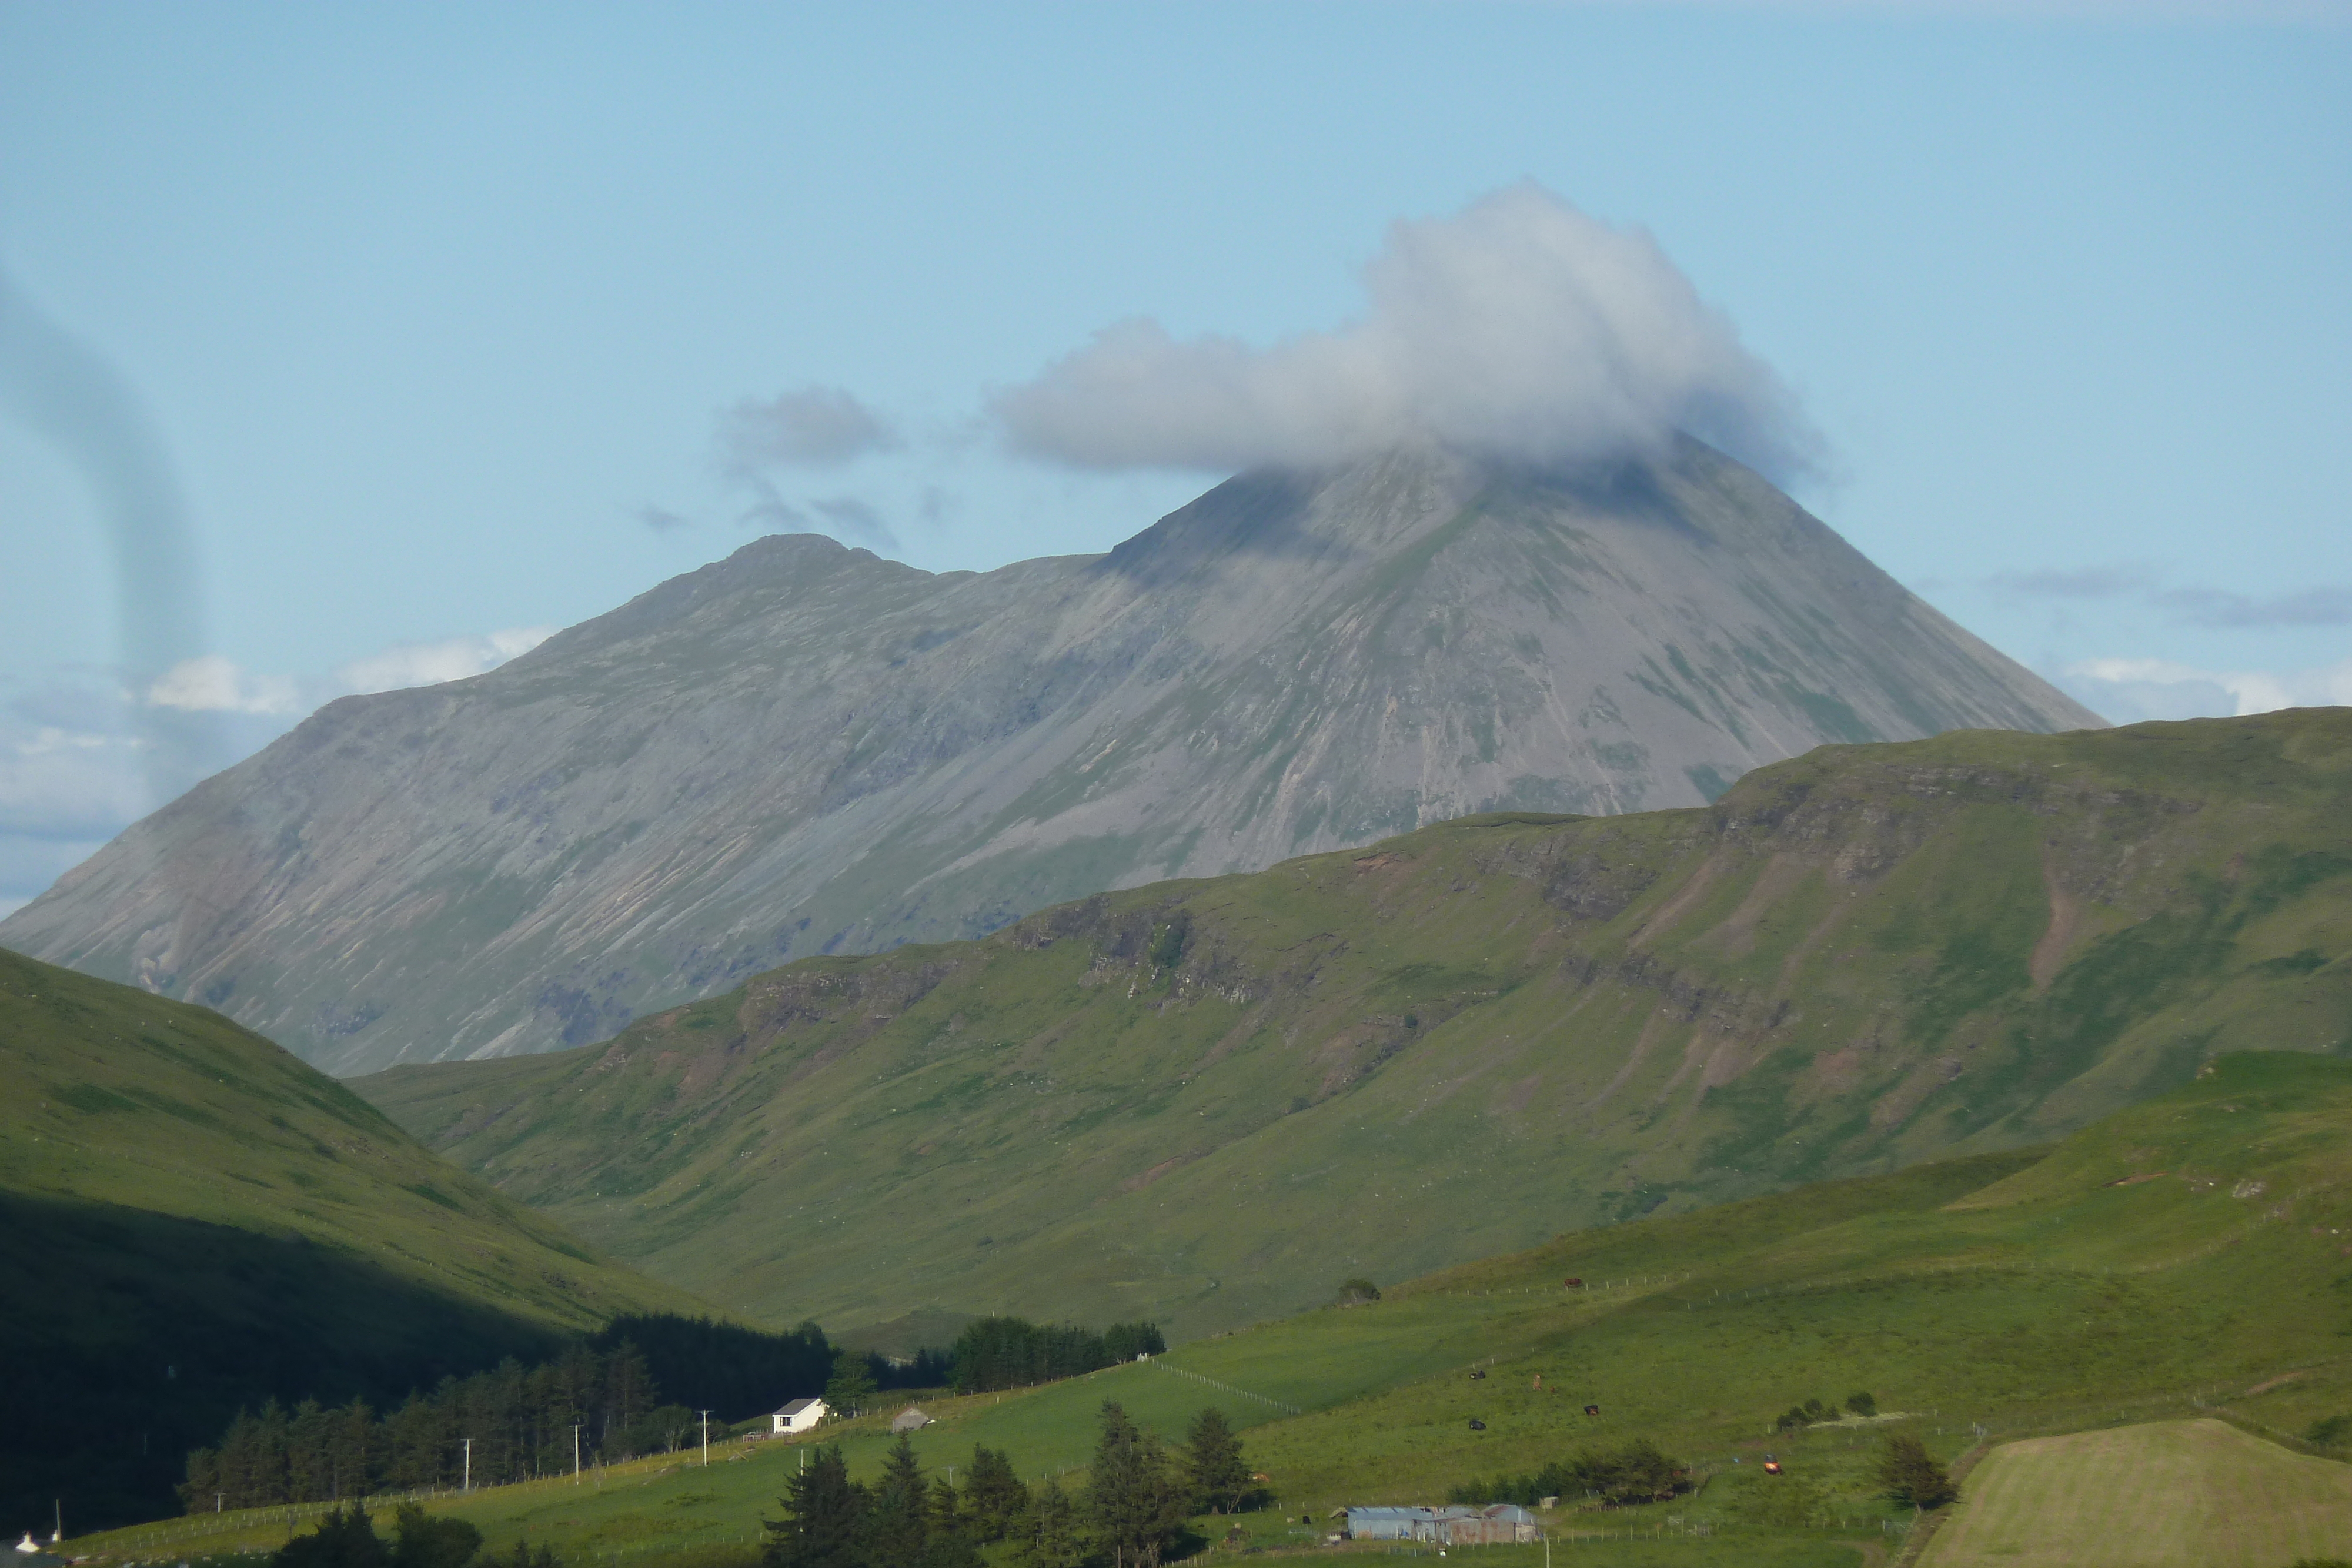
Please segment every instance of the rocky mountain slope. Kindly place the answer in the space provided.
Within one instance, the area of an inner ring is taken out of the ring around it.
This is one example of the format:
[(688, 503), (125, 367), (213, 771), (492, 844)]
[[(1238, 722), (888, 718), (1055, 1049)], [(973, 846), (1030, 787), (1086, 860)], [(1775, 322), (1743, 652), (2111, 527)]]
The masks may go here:
[(1832, 747), (1753, 772), (1711, 807), (1597, 819), (1487, 814), (1253, 874), (1108, 894), (1044, 912), (982, 941), (802, 962), (635, 1025), (606, 1045), (513, 1061), (403, 1067), (353, 1084), (426, 1142), (646, 1270), (757, 1318), (855, 1325), (923, 1307), (1106, 1321), (1151, 1315), (1184, 1337), (1319, 1302), (1349, 1274), (1391, 1281), (1536, 1242), (1564, 1229), (2049, 1139), (2190, 1078), (2218, 1051), (2352, 1051), (2352, 709), (2322, 709), (2047, 737), (1971, 731), (1909, 744)]
[(0, 1504), (29, 1521), (61, 1496), (78, 1526), (169, 1511), (186, 1448), (213, 1438), (238, 1406), (310, 1396), (393, 1400), (446, 1374), (474, 1372), (634, 1311), (705, 1312), (694, 1298), (593, 1254), (560, 1227), (426, 1151), (366, 1102), (278, 1048), (209, 1011), (0, 952), (0, 1366), (21, 1408), (39, 1414), (0, 1431)]
[(767, 538), (469, 682), (344, 700), (137, 826), (0, 926), (0, 945), (216, 1007), (338, 1073), (411, 1061), (522, 1053), (602, 1038), (643, 1010), (715, 991), (787, 958), (979, 935), (1055, 901), (1161, 878), (1248, 870), (1485, 810), (1612, 812), (1702, 803), (1751, 767), (1831, 742), (1918, 737), (1963, 727), (2055, 730), (2100, 721), (1926, 607), (1759, 477), (1693, 441), (1664, 461), (1594, 480), (1507, 469), (1441, 454), (1396, 454), (1328, 475), (1253, 474), (1220, 486), (1105, 556), (1029, 560), (986, 574), (929, 574), (814, 537)]

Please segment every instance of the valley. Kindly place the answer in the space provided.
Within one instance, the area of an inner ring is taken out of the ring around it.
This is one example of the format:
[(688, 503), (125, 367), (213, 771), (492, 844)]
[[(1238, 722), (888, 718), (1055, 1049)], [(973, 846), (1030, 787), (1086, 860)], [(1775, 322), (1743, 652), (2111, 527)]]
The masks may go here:
[(1711, 807), (1601, 819), (1489, 814), (1245, 876), (1137, 889), (1041, 912), (982, 941), (791, 965), (726, 995), (650, 1016), (603, 1045), (526, 1059), (397, 1069), (353, 1085), (427, 1145), (634, 1264), (755, 1321), (870, 1324), (916, 1311), (1006, 1311), (1098, 1322), (1153, 1317), (1187, 1340), (1312, 1306), (1350, 1273), (1393, 1281), (1519, 1249), (1568, 1230), (1733, 1201), (1811, 1181), (2043, 1143), (2190, 1078), (2213, 1054), (2248, 1046), (2331, 1053), (2351, 1041), (2352, 713), (2326, 709), (2042, 737), (1986, 731), (1816, 753), (1753, 772)]
[[(2004, 1447), (2044, 1433), (2109, 1432), (2122, 1444), (2157, 1442), (2178, 1423), (2234, 1426), (2252, 1455), (2317, 1451), (2294, 1435), (2352, 1407), (2344, 1255), (2352, 1235), (2352, 1063), (2305, 1053), (2224, 1054), (2186, 1086), (2101, 1119), (2053, 1145), (1920, 1165), (1895, 1175), (1844, 1179), (1695, 1213), (1607, 1227), (1391, 1287), (1372, 1306), (1329, 1307), (1178, 1346), (1167, 1356), (1024, 1392), (919, 1401), (939, 1420), (914, 1439), (928, 1469), (966, 1462), (975, 1443), (1005, 1449), (1024, 1477), (1083, 1480), (1098, 1404), (1110, 1398), (1170, 1438), (1204, 1405), (1216, 1404), (1242, 1428), (1252, 1465), (1272, 1476), (1270, 1506), (1237, 1518), (1250, 1545), (1310, 1545), (1320, 1531), (1297, 1523), (1346, 1503), (1431, 1501), (1597, 1444), (1646, 1437), (1691, 1468), (1695, 1494), (1638, 1508), (1546, 1510), (1552, 1536), (1598, 1563), (1744, 1562), (1855, 1565), (1901, 1540), (1912, 1516), (1878, 1494), (1869, 1470), (1885, 1433), (1910, 1430), (1949, 1462), (1990, 1453), (1969, 1474), (1993, 1483), (2049, 1446)], [(478, 1524), (494, 1548), (521, 1537), (556, 1543), (570, 1562), (740, 1561), (803, 1445), (724, 1445), (706, 1469), (695, 1452), (430, 1503)], [(252, 1548), (285, 1539), (284, 1511), (154, 1526), (76, 1543), (110, 1560), (150, 1554), (172, 1539)], [(2310, 1472), (2298, 1525), (2248, 1547), (2340, 1540), (2352, 1527), (2352, 1469), (2333, 1461)], [(1882, 1415), (1776, 1431), (1775, 1416), (1804, 1397), (1843, 1398), (1849, 1388), (1874, 1391)], [(897, 1406), (835, 1429), (857, 1474), (874, 1474)], [(1973, 1561), (1976, 1501), (1968, 1481), (1951, 1541), (1933, 1542), (1928, 1563)], [(2079, 1562), (2089, 1537), (2052, 1533), (2035, 1539)], [(2193, 1504), (2202, 1480), (2182, 1472), (2174, 1489)], [(1780, 1478), (1758, 1473), (1768, 1453), (1785, 1466)]]

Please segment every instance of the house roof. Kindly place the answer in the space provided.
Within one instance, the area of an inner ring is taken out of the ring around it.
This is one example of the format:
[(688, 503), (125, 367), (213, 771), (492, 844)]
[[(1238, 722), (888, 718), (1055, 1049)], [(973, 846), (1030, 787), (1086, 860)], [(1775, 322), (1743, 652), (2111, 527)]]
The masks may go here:
[(814, 1407), (822, 1407), (823, 1400), (816, 1398), (803, 1398), (788, 1402), (774, 1414), (788, 1416), (797, 1415)]

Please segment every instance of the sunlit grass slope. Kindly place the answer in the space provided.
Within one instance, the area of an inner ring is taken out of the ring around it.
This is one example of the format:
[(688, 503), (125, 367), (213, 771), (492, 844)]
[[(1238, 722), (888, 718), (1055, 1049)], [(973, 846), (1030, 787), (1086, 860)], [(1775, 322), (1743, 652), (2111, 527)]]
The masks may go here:
[(2293, 1453), (2214, 1419), (2146, 1424), (2019, 1442), (1996, 1448), (1969, 1479), (1962, 1505), (1924, 1553), (1920, 1568), (2277, 1568), (2305, 1557), (2341, 1557), (2352, 1552), (2352, 1466)]
[(209, 1011), (0, 952), (0, 1313), (11, 1397), (38, 1417), (7, 1423), (0, 1505), (30, 1524), (56, 1495), (70, 1496), (83, 1521), (166, 1508), (187, 1447), (214, 1437), (238, 1405), (272, 1395), (392, 1397), (449, 1371), (470, 1371), (629, 1310), (696, 1310), (692, 1298), (596, 1256), (561, 1228), (424, 1149), (364, 1101), (266, 1040)]
[(1972, 731), (1906, 745), (1831, 747), (1750, 774), (1710, 809), (1601, 819), (1485, 816), (1246, 876), (1138, 889), (1045, 912), (984, 941), (798, 964), (634, 1026), (607, 1045), (544, 1057), (401, 1069), (354, 1085), (428, 1142), (621, 1255), (755, 1318), (851, 1328), (922, 1309), (1161, 1321), (1188, 1336), (1312, 1305), (1350, 1273), (1391, 1280), (1522, 1247), (1559, 1231), (2054, 1137), (2189, 1077), (2219, 1050), (2344, 1051), (2352, 1036), (2352, 710), (2326, 709), (2051, 737)]
[[(1869, 1470), (1886, 1430), (1913, 1430), (1949, 1461), (1987, 1441), (2207, 1415), (2283, 1434), (2352, 1407), (2352, 1062), (2266, 1051), (2223, 1056), (2190, 1083), (2040, 1149), (2002, 1151), (1564, 1236), (1536, 1249), (1404, 1282), (1368, 1307), (1330, 1307), (1178, 1346), (1163, 1358), (1025, 1393), (924, 1404), (940, 1421), (918, 1439), (929, 1465), (965, 1464), (974, 1443), (1004, 1448), (1033, 1479), (1084, 1462), (1106, 1397), (1171, 1438), (1209, 1402), (1243, 1425), (1252, 1463), (1271, 1475), (1278, 1506), (1244, 1521), (1255, 1539), (1276, 1545), (1340, 1503), (1441, 1501), (1452, 1487), (1561, 1458), (1587, 1445), (1648, 1437), (1696, 1467), (1697, 1495), (1628, 1513), (1559, 1512), (1554, 1531), (1717, 1530), (1720, 1536), (1580, 1546), (1594, 1563), (1845, 1562), (1909, 1517), (1877, 1495)], [(772, 1448), (710, 1468), (484, 1493), (457, 1504), (499, 1541), (520, 1533), (600, 1552), (661, 1552), (751, 1539), (794, 1456)], [(1885, 1416), (1772, 1434), (1773, 1417), (1807, 1397), (1836, 1402), (1859, 1388), (1874, 1393)], [(877, 1417), (843, 1433), (856, 1472), (872, 1475), (886, 1440)], [(1788, 1464), (1770, 1482), (1757, 1471), (1767, 1451)]]

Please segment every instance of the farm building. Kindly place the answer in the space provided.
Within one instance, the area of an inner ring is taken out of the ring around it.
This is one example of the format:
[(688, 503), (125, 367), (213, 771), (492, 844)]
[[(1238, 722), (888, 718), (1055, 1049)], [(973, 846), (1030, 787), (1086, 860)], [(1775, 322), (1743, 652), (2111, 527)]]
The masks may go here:
[(1465, 1505), (1362, 1507), (1347, 1509), (1348, 1534), (1351, 1539), (1411, 1541), (1442, 1546), (1527, 1542), (1541, 1538), (1535, 1514), (1516, 1504), (1498, 1503), (1479, 1507)]
[(909, 1406), (891, 1421), (890, 1429), (894, 1434), (911, 1432), (931, 1424), (933, 1419), (915, 1406)]
[(1414, 1524), (1431, 1516), (1433, 1511), (1425, 1508), (1387, 1506), (1383, 1507), (1352, 1507), (1346, 1510), (1348, 1534), (1354, 1540), (1415, 1540)]
[(830, 1413), (822, 1398), (803, 1398), (789, 1402), (772, 1414), (772, 1435), (794, 1434), (810, 1430)]

